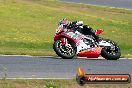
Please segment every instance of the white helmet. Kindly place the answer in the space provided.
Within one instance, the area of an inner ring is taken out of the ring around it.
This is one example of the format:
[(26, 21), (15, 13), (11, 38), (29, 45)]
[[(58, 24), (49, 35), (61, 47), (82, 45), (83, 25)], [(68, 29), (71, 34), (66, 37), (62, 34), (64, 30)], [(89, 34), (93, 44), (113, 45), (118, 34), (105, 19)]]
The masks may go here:
[(83, 21), (77, 21), (76, 25), (81, 26), (83, 25)]
[(79, 21), (75, 24), (77, 25), (81, 28), (83, 28), (83, 21)]

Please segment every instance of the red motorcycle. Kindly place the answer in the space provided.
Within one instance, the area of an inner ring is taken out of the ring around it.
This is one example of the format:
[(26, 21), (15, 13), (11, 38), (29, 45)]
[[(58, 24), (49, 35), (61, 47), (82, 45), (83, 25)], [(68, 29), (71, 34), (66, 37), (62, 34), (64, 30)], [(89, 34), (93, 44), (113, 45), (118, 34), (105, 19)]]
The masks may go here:
[[(60, 24), (56, 30), (54, 38), (54, 41), (53, 48), (57, 55), (65, 59), (71, 59), (76, 56), (82, 57), (93, 58), (97, 58), (101, 55), (103, 57), (108, 60), (116, 60), (120, 58), (121, 54), (119, 46), (114, 42), (112, 40), (106, 39), (101, 38), (99, 42), (96, 42), (94, 37), (90, 35), (85, 35), (81, 33), (77, 30), (74, 30), (65, 28), (63, 24)], [(95, 33), (97, 34), (95, 35), (98, 35), (102, 33), (103, 32), (102, 29), (97, 29)]]

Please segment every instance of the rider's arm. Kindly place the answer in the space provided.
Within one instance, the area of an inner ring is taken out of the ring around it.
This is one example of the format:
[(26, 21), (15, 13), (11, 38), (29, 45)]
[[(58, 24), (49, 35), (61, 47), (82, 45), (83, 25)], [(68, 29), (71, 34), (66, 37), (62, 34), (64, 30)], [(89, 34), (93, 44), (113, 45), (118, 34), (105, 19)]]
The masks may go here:
[(83, 27), (83, 33), (87, 35), (89, 35), (89, 34), (93, 36), (96, 40), (97, 41), (99, 41), (99, 37), (100, 36), (96, 35), (95, 30), (92, 30), (94, 29), (89, 26), (85, 25)]

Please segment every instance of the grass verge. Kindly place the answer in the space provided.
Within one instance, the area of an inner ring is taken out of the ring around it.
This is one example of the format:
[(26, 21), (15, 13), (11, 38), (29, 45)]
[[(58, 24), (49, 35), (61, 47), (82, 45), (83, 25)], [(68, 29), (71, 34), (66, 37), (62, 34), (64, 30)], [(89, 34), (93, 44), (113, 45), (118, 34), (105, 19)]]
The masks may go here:
[(130, 88), (132, 87), (132, 83), (128, 84), (87, 84), (83, 86), (78, 85), (75, 80), (37, 80), (33, 79), (35, 80), (0, 80), (0, 88)]
[(57, 0), (1, 0), (0, 3), (0, 52), (1, 54), (5, 54), (36, 55), (55, 55), (55, 54), (52, 48), (54, 33), (55, 30), (60, 19), (65, 18), (67, 18), (72, 21), (75, 20), (83, 20), (85, 24), (89, 24), (91, 26), (95, 29), (99, 28), (103, 28), (104, 30), (102, 37), (107, 38), (109, 38), (117, 42), (121, 48), (122, 52), (122, 57), (132, 57), (132, 29), (131, 31), (132, 25), (132, 10), (118, 9), (105, 7), (101, 7), (89, 5), (71, 3), (67, 3), (61, 2)]

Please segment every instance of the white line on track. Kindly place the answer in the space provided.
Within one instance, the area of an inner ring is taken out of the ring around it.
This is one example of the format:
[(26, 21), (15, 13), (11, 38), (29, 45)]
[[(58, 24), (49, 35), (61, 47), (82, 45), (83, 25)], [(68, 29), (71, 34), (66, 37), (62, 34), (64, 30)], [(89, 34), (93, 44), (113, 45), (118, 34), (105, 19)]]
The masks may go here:
[[(53, 57), (57, 58), (61, 58), (60, 57), (50, 56), (37, 56), (25, 55), (0, 55), (1, 56), (6, 56), (4, 57), (8, 56), (15, 57), (13, 56), (19, 57), (17, 56), (24, 57), (40, 57), (51, 58), (55, 58)], [(97, 58), (92, 58), (80, 57), (76, 57), (78, 58), (82, 59), (80, 58), (87, 59), (105, 59), (101, 57)], [(122, 59), (132, 59), (132, 58), (119, 58)]]
[[(73, 78), (5, 78), (5, 79), (10, 80), (11, 80), (24, 79), (30, 80), (31, 79), (36, 79), (40, 80), (44, 79), (45, 80), (51, 80), (49, 79), (53, 80), (55, 79), (56, 80), (64, 80), (65, 79), (69, 80), (70, 79), (75, 79)], [(2, 79), (4, 78), (0, 78), (1, 79)]]

